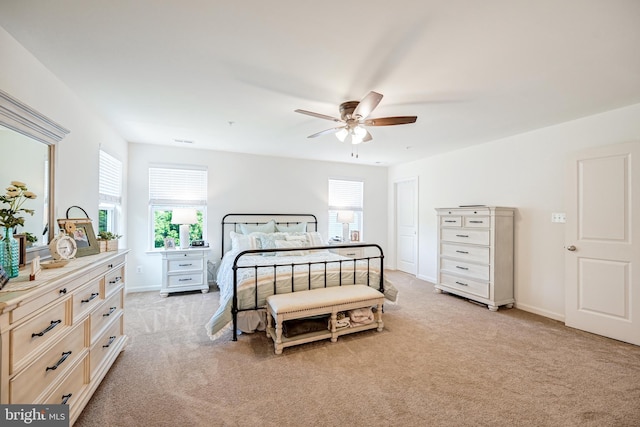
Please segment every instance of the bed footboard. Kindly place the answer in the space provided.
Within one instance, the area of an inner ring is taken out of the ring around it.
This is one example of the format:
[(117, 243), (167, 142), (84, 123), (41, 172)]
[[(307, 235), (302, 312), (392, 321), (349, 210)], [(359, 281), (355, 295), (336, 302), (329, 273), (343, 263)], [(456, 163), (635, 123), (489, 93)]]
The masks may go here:
[[(233, 295), (232, 299), (233, 341), (237, 341), (238, 314), (243, 311), (257, 310), (265, 308), (267, 295), (272, 295), (333, 286), (366, 285), (375, 288), (384, 294), (384, 255), (381, 247), (376, 244), (350, 244), (348, 245), (336, 245), (307, 247), (303, 249), (312, 253), (327, 253), (331, 255), (311, 260), (291, 261), (292, 257), (288, 257), (286, 262), (280, 261), (278, 256), (286, 256), (288, 252), (299, 252), (300, 248), (255, 249), (239, 252), (233, 263)], [(239, 286), (250, 287), (249, 292), (253, 294), (254, 301), (248, 304), (244, 301), (243, 308), (238, 305)], [(363, 257), (341, 257), (332, 252), (343, 248), (362, 248)], [(246, 259), (252, 255), (270, 255), (273, 254), (273, 262), (247, 263)], [(239, 274), (244, 270), (249, 270), (250, 282), (239, 283)]]

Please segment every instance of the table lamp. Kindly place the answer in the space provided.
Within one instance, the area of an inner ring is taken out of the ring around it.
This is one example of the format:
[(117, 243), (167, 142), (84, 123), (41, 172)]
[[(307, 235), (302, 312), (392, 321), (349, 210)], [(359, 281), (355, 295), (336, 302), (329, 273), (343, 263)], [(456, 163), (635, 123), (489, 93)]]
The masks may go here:
[(196, 209), (190, 208), (175, 208), (172, 212), (172, 217), (171, 224), (180, 224), (179, 231), (179, 237), (180, 243), (179, 245), (181, 249), (187, 249), (190, 245), (190, 225), (197, 223), (197, 213)]
[(350, 242), (349, 229), (349, 224), (354, 221), (354, 211), (339, 211), (337, 215), (337, 222), (343, 224), (343, 237), (342, 242)]

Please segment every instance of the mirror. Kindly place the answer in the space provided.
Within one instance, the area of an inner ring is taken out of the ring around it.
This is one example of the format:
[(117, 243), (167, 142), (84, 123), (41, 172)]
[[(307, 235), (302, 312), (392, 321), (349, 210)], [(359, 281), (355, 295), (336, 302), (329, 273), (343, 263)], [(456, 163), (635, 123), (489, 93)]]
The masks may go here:
[(20, 181), (26, 184), (29, 190), (37, 195), (36, 200), (28, 200), (23, 207), (35, 210), (34, 216), (26, 214), (24, 227), (18, 228), (18, 233), (29, 232), (38, 238), (35, 244), (26, 251), (33, 253), (29, 258), (37, 255), (48, 256), (48, 242), (54, 237), (55, 225), (54, 181), (55, 175), (55, 144), (63, 139), (69, 131), (50, 119), (0, 89), (0, 161), (0, 191), (5, 192), (11, 181)]

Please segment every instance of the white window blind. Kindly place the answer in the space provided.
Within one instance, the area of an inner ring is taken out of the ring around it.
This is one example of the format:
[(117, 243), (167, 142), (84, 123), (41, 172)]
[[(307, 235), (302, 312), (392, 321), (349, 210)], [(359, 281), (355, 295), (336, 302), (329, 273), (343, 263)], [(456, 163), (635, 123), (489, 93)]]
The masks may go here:
[(176, 206), (179, 205), (206, 205), (207, 201), (207, 169), (197, 169), (162, 167), (150, 167), (149, 172), (149, 204), (154, 205)]
[(99, 156), (99, 200), (102, 202), (121, 204), (122, 194), (122, 162), (112, 156), (101, 150), (100, 149)]
[(338, 210), (361, 211), (363, 210), (363, 187), (364, 183), (361, 181), (343, 180), (329, 179), (329, 210)]

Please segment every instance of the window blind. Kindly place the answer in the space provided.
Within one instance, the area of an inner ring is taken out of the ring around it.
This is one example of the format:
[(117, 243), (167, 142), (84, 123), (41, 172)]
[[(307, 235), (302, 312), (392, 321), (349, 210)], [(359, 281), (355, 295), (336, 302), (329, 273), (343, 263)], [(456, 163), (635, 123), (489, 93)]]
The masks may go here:
[(149, 167), (149, 204), (154, 205), (179, 206), (180, 205), (207, 205), (207, 169), (159, 167)]
[(363, 211), (363, 187), (364, 183), (362, 181), (329, 179), (329, 210), (338, 210)]
[(122, 196), (122, 162), (112, 156), (101, 150), (100, 149), (99, 156), (99, 201), (118, 204), (121, 204)]

